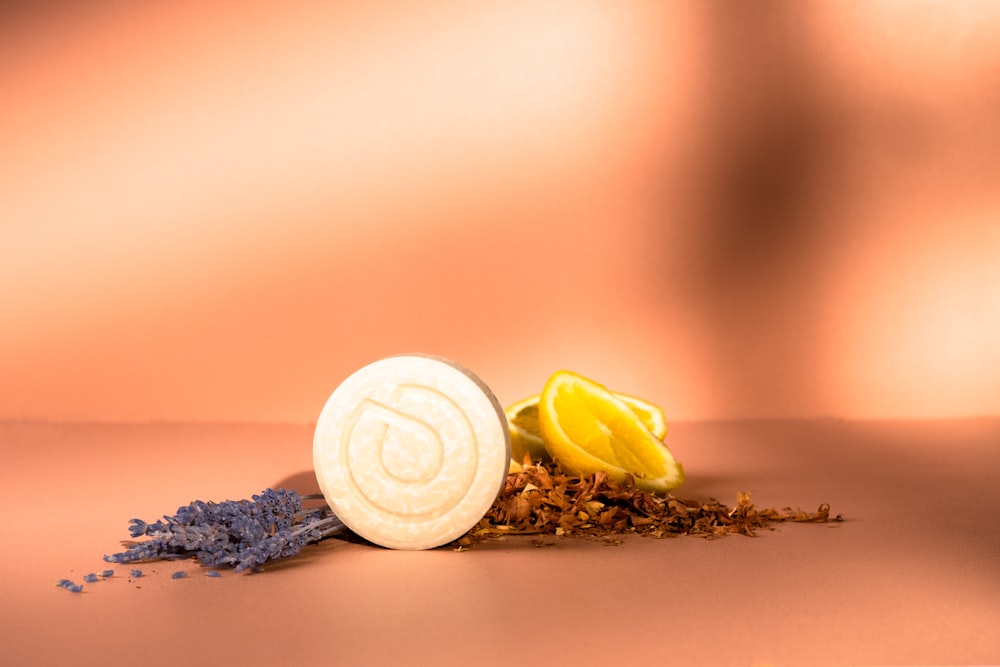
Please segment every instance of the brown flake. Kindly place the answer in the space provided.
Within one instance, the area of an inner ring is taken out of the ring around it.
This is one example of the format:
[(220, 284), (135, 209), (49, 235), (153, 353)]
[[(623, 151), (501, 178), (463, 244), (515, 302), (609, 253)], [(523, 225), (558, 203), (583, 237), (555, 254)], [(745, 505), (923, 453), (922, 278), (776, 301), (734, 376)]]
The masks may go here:
[(605, 473), (597, 473), (582, 477), (568, 476), (557, 467), (551, 468), (526, 460), (520, 471), (510, 473), (500, 495), (480, 523), (452, 545), (463, 549), (480, 540), (503, 535), (574, 535), (608, 540), (612, 543), (621, 543), (615, 536), (632, 533), (656, 538), (688, 534), (714, 538), (735, 532), (753, 537), (758, 529), (771, 528), (770, 524), (784, 521), (819, 523), (844, 520), (839, 514), (831, 518), (829, 505), (824, 503), (813, 513), (789, 509), (756, 508), (749, 493), (738, 492), (734, 507), (728, 507), (714, 499), (703, 501), (680, 498), (673, 495), (657, 496), (638, 489), (630, 477), (620, 484), (608, 479)]

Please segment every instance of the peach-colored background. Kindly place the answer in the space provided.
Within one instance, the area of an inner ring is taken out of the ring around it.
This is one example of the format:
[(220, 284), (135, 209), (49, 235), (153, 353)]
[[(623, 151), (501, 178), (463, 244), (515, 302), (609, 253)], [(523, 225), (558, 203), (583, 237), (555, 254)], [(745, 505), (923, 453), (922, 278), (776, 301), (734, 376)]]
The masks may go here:
[(37, 2), (4, 4), (0, 21), (0, 419), (312, 421), (335, 384), (358, 367), (388, 353), (423, 351), (451, 356), (479, 372), (505, 404), (538, 390), (548, 374), (564, 366), (664, 404), (671, 419), (777, 416), (913, 417), (1000, 414), (1000, 41), (1000, 4), (916, 1), (772, 3), (574, 2), (540, 3)]

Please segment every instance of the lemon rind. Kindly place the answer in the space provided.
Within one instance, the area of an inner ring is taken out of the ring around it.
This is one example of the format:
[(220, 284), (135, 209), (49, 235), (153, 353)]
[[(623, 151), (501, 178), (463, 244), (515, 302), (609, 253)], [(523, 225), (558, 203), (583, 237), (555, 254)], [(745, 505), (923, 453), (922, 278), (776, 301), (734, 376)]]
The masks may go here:
[[(598, 383), (570, 371), (559, 371), (550, 377), (539, 399), (539, 427), (542, 434), (542, 441), (551, 457), (559, 462), (565, 472), (576, 475), (582, 475), (603, 471), (614, 481), (622, 482), (631, 474), (638, 488), (655, 493), (664, 493), (677, 488), (683, 483), (685, 476), (681, 463), (675, 459), (669, 450), (648, 428), (642, 419), (629, 407), (627, 402)], [(552, 410), (550, 403), (542, 399), (556, 383), (565, 382), (568, 377), (580, 383), (608, 393), (612, 401), (617, 402), (625, 414), (631, 415), (637, 424), (641, 425), (655, 442), (668, 474), (655, 478), (648, 478), (592, 455), (573, 441), (560, 426), (557, 419), (542, 419), (542, 410)], [(565, 447), (567, 450), (561, 458), (558, 451)], [(556, 433), (546, 433), (551, 429), (556, 429)]]

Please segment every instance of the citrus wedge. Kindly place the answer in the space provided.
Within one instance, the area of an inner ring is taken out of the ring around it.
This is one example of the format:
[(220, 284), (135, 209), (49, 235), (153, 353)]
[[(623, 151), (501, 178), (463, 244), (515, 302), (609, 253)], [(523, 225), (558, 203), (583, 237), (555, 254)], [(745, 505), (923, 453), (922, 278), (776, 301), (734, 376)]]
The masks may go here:
[(613, 392), (615, 396), (621, 400), (628, 406), (631, 411), (637, 415), (646, 427), (657, 439), (662, 440), (666, 437), (667, 427), (665, 416), (663, 410), (657, 406), (637, 397), (621, 393)]
[(542, 440), (538, 422), (538, 406), (539, 394), (522, 400), (510, 406), (505, 410), (511, 438), (511, 449), (512, 459), (520, 463), (526, 454), (530, 456), (531, 460), (537, 462), (551, 460)]
[[(543, 442), (538, 420), (540, 394), (536, 394), (511, 405), (505, 410), (511, 436), (512, 459), (520, 463), (527, 453), (534, 462), (543, 462), (552, 460)], [(648, 430), (661, 441), (666, 436), (667, 428), (665, 416), (661, 408), (635, 396), (619, 393), (615, 393), (642, 421)]]
[(633, 475), (637, 488), (661, 494), (679, 486), (684, 480), (683, 468), (667, 448), (646, 426), (643, 421), (625, 401), (598, 383), (568, 371), (560, 371), (551, 376), (543, 389), (538, 405), (538, 422), (542, 441), (549, 454), (570, 474), (582, 475), (603, 471), (613, 480), (622, 481), (629, 474)]

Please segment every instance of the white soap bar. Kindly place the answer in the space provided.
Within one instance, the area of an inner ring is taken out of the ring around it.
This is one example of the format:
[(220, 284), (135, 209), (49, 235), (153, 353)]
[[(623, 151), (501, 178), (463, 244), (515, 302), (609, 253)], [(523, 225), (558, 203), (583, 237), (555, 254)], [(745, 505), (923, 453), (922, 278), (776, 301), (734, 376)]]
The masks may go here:
[(384, 358), (358, 370), (337, 387), (320, 413), (314, 436), (314, 469), (325, 500), (348, 528), (373, 543), (396, 549), (428, 549), (448, 543), (464, 534), (484, 516), (504, 485), (510, 459), (510, 437), (505, 414), (493, 393), (474, 373), (453, 362), (432, 356), (410, 355)]

